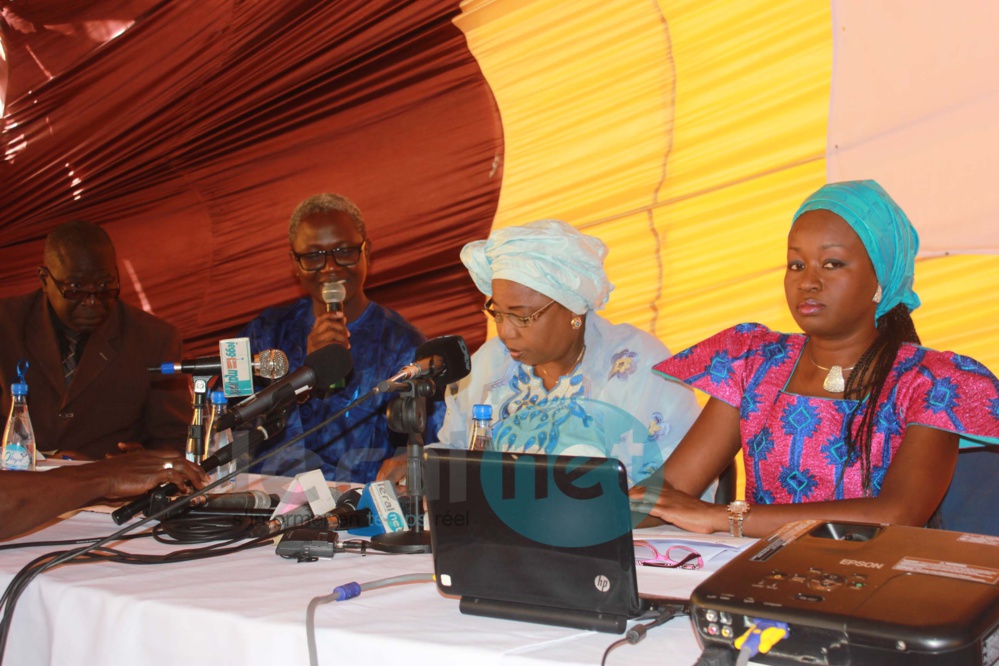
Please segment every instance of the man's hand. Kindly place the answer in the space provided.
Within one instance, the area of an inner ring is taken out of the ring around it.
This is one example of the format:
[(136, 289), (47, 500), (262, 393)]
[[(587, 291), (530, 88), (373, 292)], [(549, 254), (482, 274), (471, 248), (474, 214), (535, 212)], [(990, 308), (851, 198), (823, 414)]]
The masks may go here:
[(307, 338), (307, 353), (310, 354), (319, 349), (332, 344), (338, 344), (348, 349), (350, 348), (346, 319), (342, 312), (333, 312), (329, 313), (323, 313), (318, 316), (312, 329)]
[(103, 485), (102, 496), (109, 499), (117, 499), (138, 495), (162, 484), (172, 482), (182, 489), (190, 487), (197, 489), (205, 486), (210, 479), (201, 467), (189, 462), (179, 452), (164, 450), (142, 450), (120, 455), (77, 468), (101, 478)]
[(376, 481), (389, 480), (393, 485), (397, 487), (405, 483), (407, 472), (407, 455), (403, 453), (384, 460), (376, 476)]
[(144, 449), (144, 446), (139, 442), (119, 442), (117, 446), (120, 453), (107, 453), (104, 457), (109, 458), (126, 453), (136, 452)]

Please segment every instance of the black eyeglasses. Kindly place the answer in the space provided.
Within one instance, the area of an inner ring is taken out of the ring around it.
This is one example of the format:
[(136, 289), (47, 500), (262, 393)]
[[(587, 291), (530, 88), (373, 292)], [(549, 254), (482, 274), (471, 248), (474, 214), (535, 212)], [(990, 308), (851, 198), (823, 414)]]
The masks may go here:
[(504, 318), (508, 319), (515, 327), (522, 328), (527, 328), (532, 324), (555, 303), (554, 299), (538, 310), (527, 316), (520, 316), (508, 313), (497, 312), (490, 307), (493, 303), (491, 297), (485, 304), (483, 308), (484, 313), (493, 318), (498, 327)]
[(117, 274), (113, 280), (105, 283), (98, 284), (95, 289), (84, 289), (82, 285), (67, 281), (56, 280), (51, 274), (48, 268), (43, 266), (40, 270), (42, 277), (50, 279), (64, 298), (70, 301), (85, 301), (91, 298), (98, 300), (108, 300), (117, 298), (120, 293), (120, 286)]
[(329, 250), (322, 250), (299, 254), (292, 249), (291, 254), (303, 270), (312, 272), (322, 270), (327, 266), (328, 257), (332, 257), (334, 263), (341, 267), (353, 267), (360, 261), (361, 256), (368, 244), (368, 240), (364, 240), (360, 246), (352, 247), (342, 247)]

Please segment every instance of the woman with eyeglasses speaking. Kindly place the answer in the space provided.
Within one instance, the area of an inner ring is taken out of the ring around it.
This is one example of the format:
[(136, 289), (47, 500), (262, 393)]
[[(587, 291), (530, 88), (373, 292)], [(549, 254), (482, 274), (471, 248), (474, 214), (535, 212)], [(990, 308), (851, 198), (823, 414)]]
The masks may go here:
[(627, 324), (614, 325), (595, 312), (604, 307), (613, 288), (604, 272), (605, 243), (558, 220), (544, 220), (494, 231), (488, 239), (465, 245), (460, 256), (479, 290), (486, 296), (484, 312), (496, 325), (497, 337), (488, 340), (472, 357), (472, 372), (446, 396), (447, 412), (439, 436), (442, 446), (467, 448), (472, 407), (476, 404), (491, 404), (494, 421), (492, 446), (498, 450), (553, 454), (582, 454), (618, 458), (623, 462), (632, 484), (657, 470), (698, 415), (698, 407), (691, 391), (680, 385), (663, 386), (650, 367), (669, 351), (653, 336)]

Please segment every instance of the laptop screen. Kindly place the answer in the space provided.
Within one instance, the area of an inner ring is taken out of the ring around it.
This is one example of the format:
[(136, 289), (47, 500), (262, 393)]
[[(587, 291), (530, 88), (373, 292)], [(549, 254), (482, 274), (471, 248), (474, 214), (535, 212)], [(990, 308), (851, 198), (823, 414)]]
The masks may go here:
[(437, 586), (445, 594), (462, 597), (462, 612), (606, 631), (623, 631), (627, 618), (636, 616), (642, 610), (637, 588), (626, 475), (622, 464), (615, 459), (439, 449), (425, 449), (426, 491)]

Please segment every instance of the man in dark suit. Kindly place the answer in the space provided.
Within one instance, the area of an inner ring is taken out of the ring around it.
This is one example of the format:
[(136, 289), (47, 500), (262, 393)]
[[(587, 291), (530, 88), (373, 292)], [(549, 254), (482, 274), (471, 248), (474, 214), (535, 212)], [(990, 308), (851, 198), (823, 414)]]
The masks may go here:
[(171, 325), (118, 299), (120, 287), (115, 250), (109, 236), (98, 226), (85, 222), (71, 222), (58, 226), (46, 239), (43, 264), (38, 271), (42, 289), (25, 295), (0, 300), (0, 388), (3, 392), (1, 417), (6, 419), (10, 409), (10, 385), (17, 381), (17, 367), (27, 359), (28, 403), (38, 449), (71, 457), (98, 458), (136, 447), (183, 449), (191, 413), (189, 385), (187, 379), (153, 377), (146, 368), (181, 357), (181, 341), (177, 330)]

